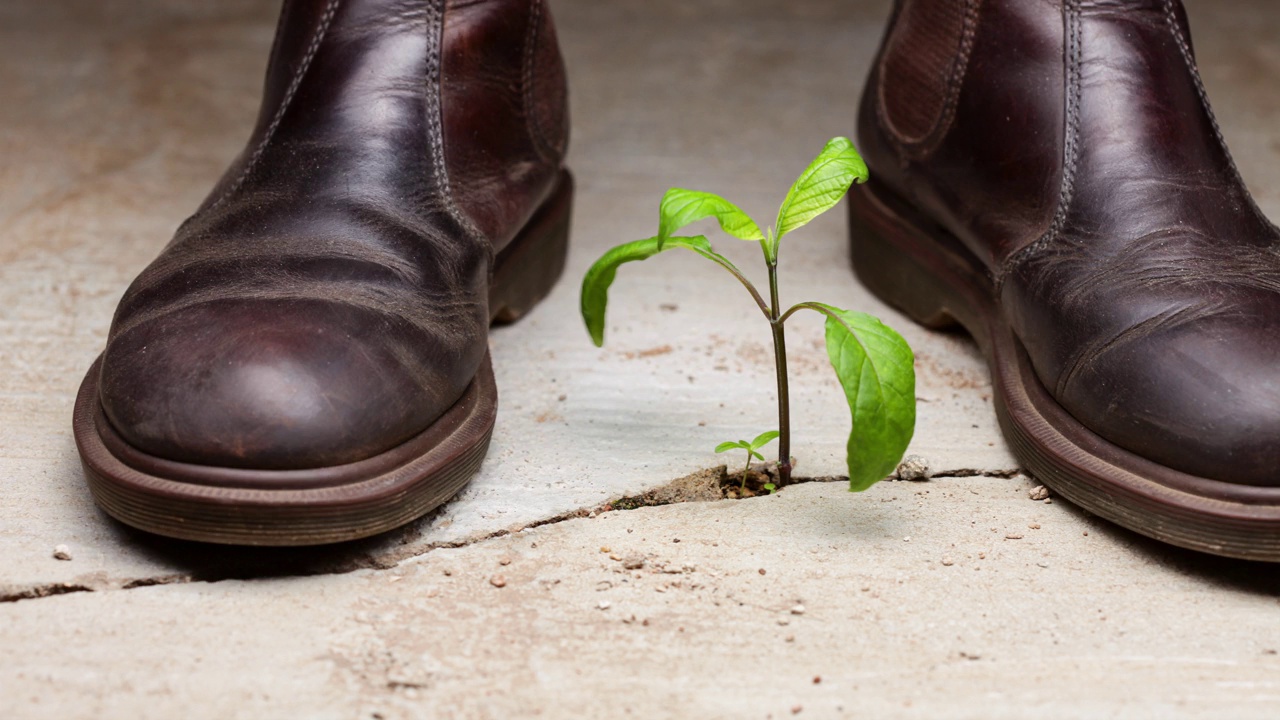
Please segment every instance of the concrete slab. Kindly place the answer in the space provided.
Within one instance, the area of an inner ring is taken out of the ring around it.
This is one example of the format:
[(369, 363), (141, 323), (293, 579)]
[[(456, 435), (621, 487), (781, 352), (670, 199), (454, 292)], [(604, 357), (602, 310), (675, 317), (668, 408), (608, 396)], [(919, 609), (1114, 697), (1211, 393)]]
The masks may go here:
[[(655, 231), (657, 198), (671, 184), (717, 190), (768, 218), (793, 177), (828, 136), (851, 133), (855, 100), (888, 7), (887, 0), (716, 1), (624, 3), (552, 0), (570, 66), (575, 120), (571, 163), (580, 181), (573, 250), (565, 281), (529, 318), (491, 338), (503, 403), (493, 449), (477, 481), (442, 511), (397, 533), (343, 547), (283, 552), (239, 551), (165, 541), (121, 528), (94, 509), (80, 474), (69, 427), (74, 389), (102, 344), (116, 300), (239, 150), (254, 116), (276, 8), (256, 1), (12, 2), (0, 6), (0, 600), (0, 717), (524, 716), (785, 717), (798, 705), (805, 716), (1008, 717), (1275, 717), (1277, 576), (1269, 568), (1203, 559), (1100, 526), (1063, 504), (1030, 504), (1026, 479), (994, 478), (1016, 468), (995, 426), (984, 365), (964, 338), (921, 331), (865, 294), (847, 271), (842, 216), (832, 212), (789, 240), (783, 254), (784, 295), (877, 312), (906, 335), (919, 355), (920, 423), (913, 449), (940, 469), (978, 477), (886, 485), (853, 497), (834, 484), (798, 485), (770, 499), (611, 513), (491, 538), (642, 491), (718, 462), (713, 445), (774, 426), (767, 333), (736, 286), (714, 268), (674, 255), (625, 269), (614, 291), (608, 346), (593, 349), (577, 316), (577, 280), (605, 247)], [(1203, 72), (1225, 133), (1263, 209), (1280, 218), (1275, 84), (1280, 72), (1280, 7), (1263, 1), (1188, 2)], [(824, 360), (817, 320), (791, 331), (799, 474), (840, 475), (847, 411)], [(726, 239), (718, 247), (759, 278), (755, 248)], [(653, 553), (636, 578), (608, 556)], [(67, 544), (73, 560), (53, 559), (58, 544)]]
[(1276, 575), (1245, 563), (1210, 562), (1112, 529), (1062, 504), (1030, 501), (1031, 481), (971, 478), (884, 484), (875, 496), (851, 496), (836, 482), (793, 486), (773, 497), (617, 511), (550, 525), (456, 549), (435, 550), (392, 569), (317, 577), (179, 584), (76, 594), (0, 605), (7, 652), (0, 661), (0, 715), (7, 718), (270, 717), (363, 718), (880, 718), (1273, 718), (1280, 705)]

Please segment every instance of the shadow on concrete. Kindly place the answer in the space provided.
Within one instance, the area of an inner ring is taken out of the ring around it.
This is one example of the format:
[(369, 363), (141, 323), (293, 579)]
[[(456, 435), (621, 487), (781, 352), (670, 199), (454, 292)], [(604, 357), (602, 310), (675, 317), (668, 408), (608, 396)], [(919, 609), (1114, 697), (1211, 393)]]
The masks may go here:
[(1126, 529), (1084, 511), (1065, 500), (1060, 500), (1064, 511), (1073, 515), (1089, 527), (1089, 532), (1128, 549), (1136, 556), (1146, 557), (1153, 565), (1185, 577), (1200, 580), (1210, 587), (1225, 588), (1245, 593), (1280, 598), (1280, 564), (1227, 558), (1173, 546)]
[(112, 524), (120, 535), (122, 545), (159, 563), (176, 569), (179, 576), (135, 580), (125, 586), (134, 587), (175, 582), (211, 582), (226, 580), (338, 574), (364, 569), (386, 569), (395, 566), (405, 555), (403, 549), (420, 538), (436, 513), (431, 514), (400, 528), (368, 538), (324, 545), (297, 547), (260, 547), (216, 544), (173, 539), (132, 528), (104, 515), (103, 521)]

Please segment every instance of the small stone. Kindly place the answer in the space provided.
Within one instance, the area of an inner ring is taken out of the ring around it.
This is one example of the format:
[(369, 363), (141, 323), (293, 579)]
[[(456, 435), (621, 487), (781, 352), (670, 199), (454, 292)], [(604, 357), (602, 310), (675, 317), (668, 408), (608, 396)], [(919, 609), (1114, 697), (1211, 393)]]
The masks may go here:
[(1034, 523), (1034, 522), (1028, 524), (1028, 528), (1034, 530), (1036, 530), (1041, 529), (1041, 525), (1038, 523)]
[(632, 570), (640, 569), (644, 567), (646, 563), (646, 558), (642, 555), (633, 553), (625, 556), (621, 559), (622, 564), (625, 569)]
[(512, 564), (512, 559), (507, 556), (502, 556), (498, 561), (501, 566), (506, 566)]
[(69, 561), (73, 559), (69, 548), (66, 544), (57, 544), (54, 549), (52, 555), (53, 558), (60, 561)]
[(603, 554), (608, 554), (612, 552), (610, 547), (606, 546), (601, 546), (599, 551)]
[(821, 684), (822, 680), (821, 676), (814, 676), (813, 681), (812, 679), (813, 684), (818, 685), (816, 684)]
[(558, 400), (559, 402), (563, 402), (567, 399), (567, 395), (566, 394), (562, 394), (558, 396)]
[(803, 615), (806, 609), (803, 604), (797, 604), (790, 609), (790, 613), (793, 615)]
[(954, 560), (950, 557), (943, 557), (940, 563), (944, 566), (950, 567), (954, 564)]
[(506, 586), (507, 582), (506, 578), (502, 575), (498, 574), (492, 576), (489, 581), (491, 585), (497, 588), (501, 588)]
[(1043, 502), (1047, 505), (1054, 503), (1051, 497), (1050, 498), (1046, 498)]
[(1019, 533), (1008, 533), (1005, 535), (1005, 539), (1010, 540), (1018, 540), (1023, 539), (1023, 535)]
[(785, 616), (777, 618), (777, 624), (781, 626), (787, 626), (790, 622), (790, 618)]
[(932, 471), (928, 460), (920, 455), (909, 455), (901, 462), (896, 471), (896, 475), (900, 480), (915, 481), (924, 481), (929, 480), (932, 476)]
[(681, 542), (680, 538), (673, 538), (672, 541), (674, 543), (679, 543)]
[(905, 537), (903, 539), (904, 542), (911, 542), (911, 537), (909, 536)]
[(611, 602), (608, 600), (600, 600), (597, 605), (598, 609), (603, 610), (608, 610), (611, 606)]
[(446, 568), (442, 570), (442, 574), (447, 577), (453, 575), (452, 569)]
[(647, 617), (646, 619), (642, 620), (641, 625), (646, 627), (650, 625), (650, 621)]
[(788, 635), (784, 638), (785, 642), (791, 643), (795, 643), (795, 636), (793, 635)]
[(1033, 488), (1029, 491), (1029, 496), (1032, 501), (1042, 501), (1048, 499), (1050, 496), (1050, 491), (1044, 485), (1040, 485)]
[(761, 567), (758, 571), (759, 575), (763, 576), (766, 575), (766, 569), (762, 568)]
[(802, 712), (803, 708), (801, 705), (796, 705), (791, 708), (791, 714), (796, 715)]

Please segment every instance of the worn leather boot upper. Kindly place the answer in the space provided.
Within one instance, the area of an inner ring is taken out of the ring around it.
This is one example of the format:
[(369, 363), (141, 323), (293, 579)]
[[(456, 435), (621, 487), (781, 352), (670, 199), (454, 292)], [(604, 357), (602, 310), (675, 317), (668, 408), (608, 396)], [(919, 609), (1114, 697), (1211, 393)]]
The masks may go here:
[(567, 127), (564, 73), (550, 16), (540, 0), (286, 0), (268, 70), (260, 118), (245, 149), (200, 208), (126, 292), (115, 317), (102, 363), (101, 402), (112, 425), (133, 447), (160, 458), (208, 465), (268, 469), (308, 468), (356, 461), (393, 447), (425, 428), (460, 397), (485, 357), (490, 316), (487, 293), (492, 257), (507, 244), (550, 192), (565, 152)]
[(1202, 477), (1255, 485), (1280, 486), (1280, 233), (1260, 212), (1241, 180), (1214, 120), (1195, 63), (1185, 14), (1179, 0), (905, 0), (899, 3), (862, 104), (860, 142), (877, 181), (915, 206), (962, 242), (986, 266), (1006, 316), (1045, 387), (1074, 417), (1107, 440), (1163, 465)]

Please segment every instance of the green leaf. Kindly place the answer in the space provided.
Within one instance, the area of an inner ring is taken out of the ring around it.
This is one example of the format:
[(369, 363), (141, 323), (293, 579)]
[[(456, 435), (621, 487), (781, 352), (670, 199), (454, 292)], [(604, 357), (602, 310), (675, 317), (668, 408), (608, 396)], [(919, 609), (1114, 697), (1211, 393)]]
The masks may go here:
[(606, 252), (587, 272), (583, 281), (581, 299), (581, 313), (595, 346), (603, 346), (605, 321), (609, 288), (615, 279), (618, 267), (625, 263), (644, 260), (660, 252), (673, 248), (687, 249), (714, 261), (735, 273), (741, 275), (730, 261), (713, 251), (707, 239), (703, 236), (687, 237), (668, 237), (662, 245), (657, 236), (617, 246)]
[(764, 456), (755, 450), (748, 448), (749, 456), (750, 458), (754, 458), (759, 460), (764, 461)]
[(751, 449), (757, 449), (765, 445), (779, 437), (780, 433), (777, 431), (769, 431), (759, 434), (750, 444)]
[(726, 441), (716, 446), (715, 451), (717, 454), (732, 450), (745, 448), (740, 442)]
[(660, 222), (659, 237), (661, 243), (689, 224), (708, 217), (714, 217), (724, 232), (736, 238), (751, 241), (763, 240), (764, 236), (756, 223), (738, 207), (721, 196), (705, 192), (676, 188), (671, 188), (663, 197), (660, 206)]
[(767, 483), (763, 485), (763, 488), (769, 492), (769, 494), (774, 494), (776, 491), (776, 485), (773, 483)]
[(867, 167), (849, 139), (842, 137), (836, 137), (829, 141), (821, 152), (810, 164), (792, 186), (780, 208), (776, 224), (775, 245), (786, 234), (806, 224), (814, 218), (835, 206), (855, 182), (866, 182), (868, 175)]
[(862, 491), (891, 474), (899, 463), (913, 435), (916, 415), (914, 356), (910, 347), (900, 335), (873, 316), (822, 305), (829, 313), (826, 324), (826, 341), (829, 358), (843, 388), (852, 414), (852, 427), (847, 447), (847, 460), (851, 491)]

